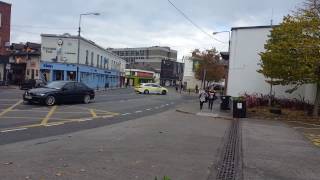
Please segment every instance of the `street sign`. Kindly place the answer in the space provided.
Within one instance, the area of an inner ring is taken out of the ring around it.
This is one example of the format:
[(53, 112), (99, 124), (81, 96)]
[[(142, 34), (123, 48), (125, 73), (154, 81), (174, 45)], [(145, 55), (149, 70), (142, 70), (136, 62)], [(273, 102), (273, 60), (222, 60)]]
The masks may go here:
[(11, 64), (6, 64), (6, 69), (9, 70), (11, 69)]

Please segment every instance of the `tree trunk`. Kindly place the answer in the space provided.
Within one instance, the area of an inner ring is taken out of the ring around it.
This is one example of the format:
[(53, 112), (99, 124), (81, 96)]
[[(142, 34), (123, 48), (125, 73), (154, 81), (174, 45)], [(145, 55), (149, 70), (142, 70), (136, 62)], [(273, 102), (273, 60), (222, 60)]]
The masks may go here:
[(316, 96), (314, 104), (313, 115), (314, 117), (318, 117), (319, 106), (320, 100), (320, 83), (317, 83)]

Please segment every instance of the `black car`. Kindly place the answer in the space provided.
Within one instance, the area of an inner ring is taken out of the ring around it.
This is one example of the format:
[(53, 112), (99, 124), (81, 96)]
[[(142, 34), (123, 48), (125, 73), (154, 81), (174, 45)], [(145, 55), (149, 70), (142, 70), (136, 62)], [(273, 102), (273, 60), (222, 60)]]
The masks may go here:
[(95, 91), (84, 84), (80, 82), (70, 81), (53, 81), (48, 84), (42, 88), (31, 89), (27, 91), (23, 94), (23, 100), (29, 102), (47, 104), (45, 105), (51, 106), (57, 103), (61, 103), (78, 102), (88, 103), (95, 98)]

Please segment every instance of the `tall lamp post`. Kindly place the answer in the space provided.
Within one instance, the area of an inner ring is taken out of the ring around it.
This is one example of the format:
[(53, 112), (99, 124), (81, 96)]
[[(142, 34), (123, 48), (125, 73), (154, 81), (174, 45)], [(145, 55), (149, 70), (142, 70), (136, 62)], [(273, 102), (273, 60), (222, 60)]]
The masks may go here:
[(94, 15), (97, 16), (101, 14), (99, 13), (82, 13), (84, 14), (80, 14), (79, 19), (78, 34), (78, 39), (77, 37), (78, 41), (77, 56), (77, 72), (76, 74), (77, 80), (79, 83), (80, 79), (79, 67), (80, 61), (80, 47), (81, 31), (81, 22), (82, 16)]
[[(231, 31), (221, 31), (217, 32), (214, 32), (211, 34), (216, 35), (222, 33), (228, 33), (229, 37), (228, 42), (228, 46), (229, 60), (230, 58), (230, 52), (231, 38)], [(225, 95), (226, 93), (227, 87), (227, 83), (228, 77), (226, 78), (224, 92)], [(227, 72), (228, 70), (229, 72), (229, 62), (230, 62), (228, 59), (228, 67)], [(227, 74), (227, 75), (228, 76), (228, 71)]]

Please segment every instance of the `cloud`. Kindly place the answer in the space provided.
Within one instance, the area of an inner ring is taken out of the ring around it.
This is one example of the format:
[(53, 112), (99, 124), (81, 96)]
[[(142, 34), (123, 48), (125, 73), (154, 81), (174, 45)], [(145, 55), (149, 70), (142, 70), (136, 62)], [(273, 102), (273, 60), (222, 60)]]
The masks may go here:
[[(61, 34), (67, 32), (76, 35), (80, 13), (91, 12), (100, 12), (101, 16), (85, 16), (82, 20), (82, 35), (96, 42), (103, 47), (131, 47), (160, 45), (169, 46), (178, 50), (178, 57), (181, 58), (186, 55), (193, 49), (197, 48), (202, 49), (215, 47), (219, 50), (227, 51), (227, 43), (220, 43), (202, 32), (185, 19), (167, 0), (96, 0), (86, 1), (88, 0), (57, 0), (53, 1), (49, 0), (6, 0), (12, 4), (12, 42), (34, 41), (40, 42), (40, 33), (54, 33)], [(238, 26), (245, 26), (266, 25), (270, 23), (272, 8), (274, 12), (274, 24), (281, 22), (283, 16), (286, 15), (304, 0), (271, 0), (267, 1), (257, 0), (243, 0), (239, 1), (229, 0), (170, 0), (199, 26), (209, 34), (215, 31), (230, 30), (231, 27)], [(228, 33), (215, 35), (215, 38), (225, 42), (228, 42)]]

